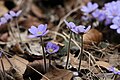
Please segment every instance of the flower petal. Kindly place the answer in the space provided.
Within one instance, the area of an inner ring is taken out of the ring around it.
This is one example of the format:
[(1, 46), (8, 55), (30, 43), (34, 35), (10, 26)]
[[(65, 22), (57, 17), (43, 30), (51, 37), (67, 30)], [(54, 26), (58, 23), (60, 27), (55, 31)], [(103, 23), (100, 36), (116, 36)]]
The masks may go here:
[(110, 26), (111, 29), (115, 29), (119, 28), (119, 26), (115, 24), (114, 24)]
[(86, 12), (84, 13), (89, 13), (89, 9), (85, 6), (82, 6), (81, 11)]
[(7, 21), (3, 16), (1, 19), (1, 23), (3, 24), (7, 23)]
[(28, 38), (36, 38), (38, 36), (33, 35), (29, 35)]
[(44, 24), (40, 24), (38, 27), (38, 31), (41, 32), (45, 32), (47, 28), (47, 24), (43, 25)]
[(30, 33), (34, 34), (35, 35), (38, 31), (38, 30), (35, 26), (31, 26), (31, 27), (32, 28), (28, 29)]
[(4, 17), (8, 20), (12, 20), (12, 16), (7, 13), (3, 15), (5, 16)]
[(16, 17), (18, 17), (22, 12), (22, 10), (20, 10), (16, 13)]
[(11, 11), (9, 12), (12, 17), (15, 17), (16, 15), (17, 14), (13, 11)]
[(92, 26), (88, 26), (85, 31), (85, 33), (89, 31), (91, 27)]
[(46, 35), (49, 31), (48, 29), (47, 31), (45, 31), (42, 35), (42, 36)]
[(76, 31), (77, 30), (73, 28), (73, 29), (70, 30), (77, 34), (79, 33)]
[(118, 28), (117, 31), (118, 34), (120, 34), (120, 28)]

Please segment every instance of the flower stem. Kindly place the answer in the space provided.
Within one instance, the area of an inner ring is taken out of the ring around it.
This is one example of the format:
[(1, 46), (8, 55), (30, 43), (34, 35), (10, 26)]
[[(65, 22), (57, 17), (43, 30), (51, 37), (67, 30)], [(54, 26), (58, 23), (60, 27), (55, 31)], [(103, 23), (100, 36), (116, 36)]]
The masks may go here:
[(83, 53), (83, 34), (81, 34), (81, 48), (79, 58), (79, 62), (78, 73), (80, 71), (81, 61), (81, 60)]
[(15, 18), (15, 23), (17, 27), (19, 38), (22, 43), (22, 40), (20, 35), (20, 31), (18, 23), (17, 18)]
[(65, 69), (67, 69), (69, 61), (70, 52), (70, 48), (72, 35), (72, 31), (70, 31), (70, 35), (68, 47), (67, 56), (67, 60), (66, 64)]
[(4, 80), (8, 80), (6, 78), (6, 75), (3, 62), (2, 57), (1, 59), (1, 65), (3, 70), (3, 74)]
[(50, 69), (51, 61), (52, 54), (49, 54), (49, 67)]
[(46, 54), (44, 50), (44, 40), (43, 42), (42, 37), (40, 37), (41, 41), (43, 54), (44, 64), (44, 70), (46, 73)]

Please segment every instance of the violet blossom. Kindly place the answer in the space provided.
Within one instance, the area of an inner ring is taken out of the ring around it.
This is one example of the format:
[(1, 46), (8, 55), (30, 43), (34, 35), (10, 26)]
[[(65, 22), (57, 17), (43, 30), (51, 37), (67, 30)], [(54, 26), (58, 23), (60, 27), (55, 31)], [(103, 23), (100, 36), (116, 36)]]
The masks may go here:
[(7, 13), (5, 15), (4, 13), (4, 18), (8, 21), (13, 19), (11, 15)]
[(120, 75), (120, 70), (118, 70), (118, 69), (114, 67), (110, 67), (108, 70), (114, 73), (115, 74), (116, 74)]
[(120, 34), (120, 17), (115, 17), (112, 21), (113, 24), (109, 27), (112, 29), (116, 29), (118, 31), (116, 32)]
[(104, 9), (105, 7), (105, 12), (108, 18), (112, 18), (112, 19), (118, 16), (120, 16), (120, 7), (119, 9), (120, 5), (120, 1), (115, 1), (117, 2), (113, 1), (111, 2), (110, 2), (106, 4), (105, 3)]
[(92, 12), (98, 8), (98, 4), (97, 3), (93, 3), (92, 5), (92, 2), (88, 2), (86, 6), (82, 6), (81, 11), (82, 11), (87, 14), (91, 13)]
[(41, 37), (47, 34), (48, 32), (47, 28), (47, 24), (43, 25), (44, 24), (40, 24), (38, 27), (38, 28), (34, 26), (31, 26), (31, 28), (29, 28), (29, 31), (32, 35), (27, 36), (30, 38)]
[(1, 17), (0, 20), (1, 24), (3, 24), (7, 23), (7, 19), (5, 17)]
[(85, 26), (81, 25), (78, 26), (74, 27), (76, 28), (71, 29), (74, 33), (78, 34), (82, 34), (85, 33), (90, 30), (91, 26), (88, 26), (86, 29)]
[(97, 20), (101, 22), (101, 21), (105, 20), (106, 16), (105, 12), (102, 10), (96, 9), (92, 14), (93, 17), (97, 19)]
[(22, 10), (20, 10), (16, 12), (14, 11), (9, 11), (9, 13), (12, 17), (16, 18), (17, 17), (21, 14)]
[(57, 52), (59, 50), (59, 46), (54, 43), (50, 42), (48, 42), (46, 46), (46, 51), (50, 54)]
[(67, 22), (65, 19), (64, 21), (65, 23), (69, 29), (75, 28), (77, 26), (72, 22)]

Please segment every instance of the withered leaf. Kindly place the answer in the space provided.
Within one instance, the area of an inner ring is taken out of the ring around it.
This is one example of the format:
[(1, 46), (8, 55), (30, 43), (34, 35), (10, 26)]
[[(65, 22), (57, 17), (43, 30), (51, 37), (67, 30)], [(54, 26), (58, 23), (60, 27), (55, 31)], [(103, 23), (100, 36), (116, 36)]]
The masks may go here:
[[(20, 74), (23, 74), (26, 68), (26, 65), (20, 62), (21, 61), (27, 64), (28, 62), (28, 61), (15, 55), (16, 56), (14, 56), (11, 58), (9, 58), (10, 61), (14, 67), (18, 70)], [(10, 64), (4, 56), (2, 59), (4, 64), (5, 70), (9, 70), (11, 66)], [(17, 59), (21, 60), (19, 61), (15, 59)], [(1, 62), (0, 65), (1, 67)]]
[(109, 69), (111, 66), (109, 63), (102, 61), (96, 61), (96, 64), (104, 68)]
[[(49, 69), (49, 71), (44, 75), (47, 77), (51, 80), (71, 80), (71, 79), (73, 75), (73, 73), (71, 71), (63, 69), (59, 69), (54, 66), (51, 65)], [(47, 80), (44, 78), (42, 78), (42, 80)]]
[(8, 10), (4, 5), (4, 1), (0, 1), (0, 16), (3, 16), (6, 12), (7, 14)]
[(6, 42), (8, 41), (8, 33), (5, 33), (1, 35), (0, 38), (1, 41)]
[[(77, 57), (74, 57), (71, 53), (70, 56), (70, 63), (74, 68), (78, 68), (79, 64), (79, 61)], [(88, 64), (87, 61), (83, 61), (82, 59), (81, 64), (81, 69), (85, 69), (88, 68)]]
[(93, 42), (97, 44), (102, 40), (102, 33), (97, 30), (98, 29), (90, 29), (87, 33), (83, 35), (83, 39), (84, 43), (89, 44), (91, 44)]

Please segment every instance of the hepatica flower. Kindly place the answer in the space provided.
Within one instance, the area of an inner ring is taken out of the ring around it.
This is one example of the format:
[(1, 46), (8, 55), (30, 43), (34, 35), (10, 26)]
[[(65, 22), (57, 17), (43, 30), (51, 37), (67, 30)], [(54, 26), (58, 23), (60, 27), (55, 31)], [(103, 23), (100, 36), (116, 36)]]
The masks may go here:
[(92, 14), (93, 17), (97, 19), (97, 20), (101, 22), (102, 21), (106, 18), (106, 15), (104, 11), (102, 10), (96, 9)]
[(15, 18), (19, 16), (21, 14), (22, 10), (17, 11), (19, 12), (11, 11), (9, 13), (10, 15)]
[(11, 15), (7, 13), (5, 15), (4, 13), (4, 18), (8, 21), (13, 19)]
[(64, 21), (65, 23), (69, 29), (72, 29), (76, 27), (76, 25), (72, 22), (67, 22), (65, 19)]
[(93, 3), (92, 5), (92, 2), (88, 2), (87, 5), (88, 6), (82, 6), (81, 11), (82, 11), (87, 14), (91, 13), (92, 12), (98, 8), (98, 4), (97, 3)]
[(57, 52), (59, 50), (59, 46), (54, 43), (50, 42), (48, 42), (46, 46), (46, 51), (50, 54)]
[(5, 17), (1, 17), (0, 20), (1, 24), (3, 24), (7, 23), (7, 19)]
[(120, 75), (120, 70), (118, 70), (118, 69), (114, 67), (110, 67), (108, 70), (114, 73), (115, 74), (116, 74)]
[(120, 7), (119, 9), (120, 5), (120, 1), (115, 1), (117, 2), (113, 1), (112, 2), (105, 4), (104, 8), (105, 6), (105, 11), (108, 18), (112, 18), (112, 19), (118, 16), (120, 16)]
[(115, 17), (112, 21), (113, 24), (109, 27), (112, 29), (116, 29), (118, 31), (116, 32), (120, 34), (120, 17)]
[(71, 29), (74, 33), (79, 34), (83, 34), (90, 30), (91, 26), (88, 26), (86, 29), (85, 26), (81, 25), (79, 26), (74, 27), (76, 28)]
[(47, 24), (43, 25), (44, 24), (40, 24), (38, 27), (38, 28), (34, 26), (31, 26), (30, 30), (29, 28), (29, 32), (33, 35), (27, 36), (30, 38), (41, 37), (47, 34), (48, 32), (47, 28)]

